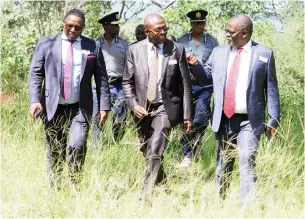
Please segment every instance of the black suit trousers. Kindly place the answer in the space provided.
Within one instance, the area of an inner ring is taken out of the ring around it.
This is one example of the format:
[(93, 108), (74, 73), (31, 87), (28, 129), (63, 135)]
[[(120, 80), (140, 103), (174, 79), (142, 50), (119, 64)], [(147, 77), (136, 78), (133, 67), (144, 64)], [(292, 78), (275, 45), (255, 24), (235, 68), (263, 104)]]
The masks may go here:
[(168, 136), (170, 133), (172, 126), (167, 114), (164, 109), (164, 105), (160, 105), (155, 107), (150, 107), (148, 116), (146, 116), (140, 120), (136, 120), (137, 125), (138, 129), (138, 133), (141, 141), (141, 150), (146, 160), (146, 167), (145, 172), (144, 185), (142, 191), (142, 196), (150, 196), (155, 185), (161, 182), (165, 179), (165, 175), (162, 163), (163, 159), (163, 154), (167, 144), (168, 140)]
[[(87, 149), (86, 146), (87, 139), (89, 126), (88, 120), (86, 120), (79, 108), (79, 104), (69, 105), (68, 106), (58, 105), (58, 107), (53, 118), (49, 121), (44, 121), (45, 137), (45, 144), (47, 149), (48, 169), (50, 180), (52, 186), (56, 183), (58, 183), (59, 176), (63, 169), (63, 165), (66, 160), (66, 151), (68, 147), (68, 157), (69, 173), (73, 182), (76, 182), (75, 174), (81, 171), (84, 162)], [(67, 145), (67, 139), (69, 133), (69, 142)]]

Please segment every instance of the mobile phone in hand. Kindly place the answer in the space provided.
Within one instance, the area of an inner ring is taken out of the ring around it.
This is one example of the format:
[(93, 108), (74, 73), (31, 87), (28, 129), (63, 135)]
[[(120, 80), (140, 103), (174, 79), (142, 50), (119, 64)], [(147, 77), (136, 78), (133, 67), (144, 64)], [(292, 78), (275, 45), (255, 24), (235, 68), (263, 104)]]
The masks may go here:
[(36, 119), (40, 118), (42, 114), (42, 110), (39, 108), (37, 108), (34, 112), (34, 118)]
[(266, 135), (269, 140), (272, 138), (272, 135), (270, 130), (266, 129), (265, 132)]

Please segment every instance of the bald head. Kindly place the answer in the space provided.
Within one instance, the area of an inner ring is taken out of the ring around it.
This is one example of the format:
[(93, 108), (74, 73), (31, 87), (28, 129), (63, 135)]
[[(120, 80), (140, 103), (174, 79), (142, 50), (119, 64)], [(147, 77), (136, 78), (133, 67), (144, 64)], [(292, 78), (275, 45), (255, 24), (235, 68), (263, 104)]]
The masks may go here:
[(248, 32), (250, 39), (253, 31), (253, 25), (252, 20), (249, 18), (250, 17), (244, 14), (239, 14), (234, 16), (229, 20), (232, 22), (236, 24), (237, 26), (238, 24), (239, 29), (242, 30), (244, 29), (248, 31), (246, 32)]
[(168, 29), (166, 24), (164, 18), (158, 14), (154, 13), (152, 13), (147, 16), (144, 21), (145, 34), (147, 35), (149, 42), (153, 43), (154, 44), (161, 44), (165, 42), (166, 40), (167, 33)]
[(144, 25), (145, 29), (150, 29), (153, 24), (157, 23), (164, 22), (164, 18), (158, 14), (154, 13), (153, 13), (151, 14), (150, 14), (146, 17), (144, 21)]

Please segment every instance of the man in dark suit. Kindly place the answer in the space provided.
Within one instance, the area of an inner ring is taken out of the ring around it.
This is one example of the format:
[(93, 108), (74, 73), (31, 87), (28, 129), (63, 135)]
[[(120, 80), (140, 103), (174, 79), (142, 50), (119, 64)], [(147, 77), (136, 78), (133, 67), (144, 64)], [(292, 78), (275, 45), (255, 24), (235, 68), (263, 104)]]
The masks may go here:
[(46, 37), (40, 39), (34, 53), (30, 69), (29, 76), (30, 114), (32, 116), (41, 109), (42, 117), (44, 123), (45, 135), (45, 141), (47, 149), (48, 165), (48, 170), (50, 174), (51, 185), (57, 182), (58, 176), (62, 171), (62, 165), (66, 158), (67, 136), (67, 130), (69, 130), (68, 159), (70, 174), (75, 182), (74, 174), (81, 171), (84, 161), (86, 153), (86, 143), (89, 127), (89, 122), (92, 116), (93, 100), (92, 102), (91, 79), (93, 75), (95, 80), (98, 100), (100, 120), (100, 125), (104, 123), (107, 118), (108, 112), (110, 108), (108, 82), (104, 59), (101, 49), (95, 41), (81, 35), (83, 29), (85, 25), (85, 17), (83, 12), (74, 8), (66, 14), (63, 27), (63, 33)]
[[(241, 195), (241, 201), (242, 205), (247, 205), (254, 202), (255, 198), (255, 185), (257, 178), (255, 172), (255, 157), (257, 153), (259, 139), (261, 134), (266, 131), (267, 136), (275, 136), (277, 127), (279, 126), (280, 114), (280, 109), (279, 94), (275, 66), (274, 56), (272, 50), (252, 41), (251, 37), (253, 29), (253, 25), (251, 19), (245, 15), (236, 15), (230, 19), (226, 31), (227, 40), (229, 45), (225, 45), (214, 48), (213, 52), (203, 68), (193, 60), (195, 65), (191, 70), (199, 82), (206, 83), (213, 79), (214, 99), (213, 115), (211, 123), (212, 129), (216, 134), (217, 146), (216, 180), (220, 190), (220, 197), (225, 198), (230, 182), (230, 177), (233, 169), (234, 159), (231, 153), (233, 149), (238, 149)], [(265, 111), (267, 105), (270, 120), (265, 125)]]
[(185, 55), (185, 51), (183, 46), (167, 39), (166, 38), (168, 28), (163, 18), (157, 14), (150, 14), (145, 19), (144, 25), (147, 39), (139, 42), (130, 46), (126, 58), (126, 64), (123, 79), (123, 88), (125, 99), (127, 104), (133, 112), (142, 144), (141, 150), (146, 159), (145, 179), (141, 197), (150, 196), (153, 186), (161, 182), (165, 177), (162, 164), (163, 153), (167, 143), (167, 138), (172, 127), (183, 121), (183, 130), (186, 132), (190, 131), (191, 125), (191, 107), (192, 103), (190, 77)]

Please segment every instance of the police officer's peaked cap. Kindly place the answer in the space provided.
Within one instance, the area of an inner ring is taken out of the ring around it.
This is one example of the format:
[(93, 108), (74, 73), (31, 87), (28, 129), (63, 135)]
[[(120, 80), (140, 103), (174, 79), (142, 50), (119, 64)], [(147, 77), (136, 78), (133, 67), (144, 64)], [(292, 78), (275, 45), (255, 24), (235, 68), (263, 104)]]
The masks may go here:
[(119, 21), (119, 12), (116, 12), (109, 14), (105, 16), (98, 20), (99, 23), (104, 24), (117, 24), (121, 23)]
[(192, 22), (200, 21), (204, 21), (207, 19), (205, 19), (208, 14), (208, 12), (204, 10), (195, 10), (193, 11), (189, 11), (191, 12), (187, 13), (187, 17), (190, 18), (191, 23)]

